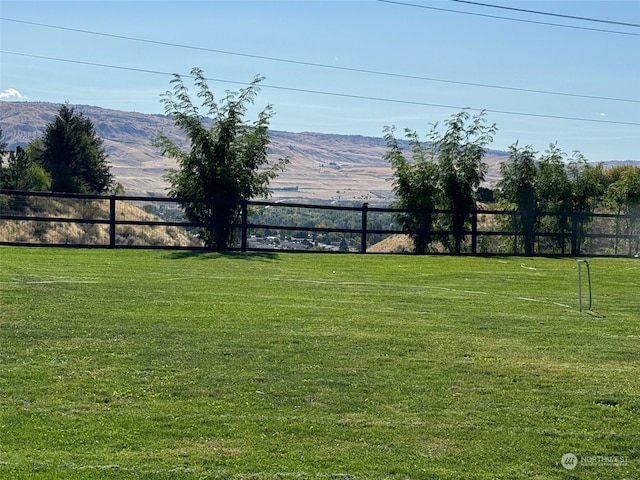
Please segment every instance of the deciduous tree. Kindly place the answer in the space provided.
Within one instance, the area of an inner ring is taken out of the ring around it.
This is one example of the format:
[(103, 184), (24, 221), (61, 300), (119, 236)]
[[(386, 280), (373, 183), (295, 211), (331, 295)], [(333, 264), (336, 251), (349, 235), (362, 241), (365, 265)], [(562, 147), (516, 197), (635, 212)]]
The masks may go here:
[(437, 167), (430, 152), (420, 141), (418, 134), (405, 129), (406, 136), (410, 144), (412, 155), (411, 161), (406, 158), (394, 135), (395, 127), (387, 127), (383, 130), (388, 150), (385, 155), (385, 159), (390, 162), (394, 173), (393, 190), (396, 196), (393, 207), (408, 210), (395, 216), (402, 229), (412, 232), (410, 235), (414, 244), (415, 252), (421, 254), (427, 251), (431, 242), (431, 231), (434, 220), (434, 213), (440, 194), (438, 183)]
[(394, 127), (386, 127), (384, 131), (388, 149), (385, 158), (390, 162), (394, 172), (394, 192), (398, 198), (395, 205), (412, 210), (399, 217), (400, 224), (406, 229), (420, 232), (412, 235), (416, 252), (423, 253), (431, 241), (430, 231), (435, 219), (432, 209), (449, 210), (453, 213), (442, 214), (438, 222), (442, 228), (453, 232), (452, 236), (441, 236), (440, 240), (449, 251), (461, 253), (465, 227), (471, 220), (470, 211), (476, 207), (478, 189), (487, 172), (487, 166), (483, 161), (485, 150), (497, 130), (495, 124), (487, 125), (484, 111), (472, 117), (467, 111), (462, 111), (445, 121), (446, 131), (441, 135), (437, 123), (433, 125), (426, 144), (422, 143), (417, 133), (407, 129), (405, 133), (411, 149), (412, 160), (406, 159), (394, 136)]
[(543, 216), (540, 220), (542, 226), (545, 231), (557, 234), (553, 239), (552, 243), (561, 253), (565, 253), (567, 242), (565, 235), (569, 233), (570, 229), (569, 217), (572, 211), (572, 187), (565, 164), (565, 153), (553, 142), (549, 148), (539, 159), (538, 174), (538, 180), (536, 188), (536, 195), (538, 199), (539, 209), (544, 212), (555, 212), (550, 216)]
[[(536, 193), (536, 185), (538, 177), (538, 170), (536, 164), (536, 153), (530, 145), (521, 149), (516, 142), (509, 147), (509, 159), (500, 165), (501, 178), (497, 185), (499, 192), (499, 204), (501, 208), (512, 209), (518, 212), (509, 218), (507, 224), (513, 231), (522, 233), (522, 243), (525, 255), (532, 255), (534, 251), (534, 233), (537, 222), (538, 204)], [(512, 253), (518, 253), (520, 247), (515, 239)]]
[(488, 168), (483, 159), (487, 147), (492, 141), (497, 129), (495, 124), (487, 125), (485, 111), (473, 116), (466, 111), (461, 111), (445, 122), (447, 128), (444, 134), (440, 135), (435, 127), (432, 131), (430, 139), (438, 159), (439, 182), (442, 193), (442, 202), (440, 208), (454, 212), (445, 216), (442, 224), (453, 231), (453, 235), (442, 239), (444, 245), (451, 251), (461, 253), (465, 227), (471, 220), (470, 211), (476, 208), (477, 202), (477, 191), (480, 185), (484, 181)]
[(200, 68), (193, 68), (191, 74), (208, 117), (201, 115), (190, 97), (188, 90), (181, 76), (175, 75), (172, 81), (173, 91), (167, 91), (162, 98), (166, 112), (185, 133), (190, 143), (189, 151), (184, 151), (172, 140), (161, 132), (154, 142), (162, 152), (177, 161), (179, 168), (170, 170), (166, 176), (170, 184), (169, 195), (174, 198), (190, 200), (183, 203), (186, 216), (190, 221), (203, 224), (200, 234), (206, 245), (219, 250), (227, 249), (234, 242), (233, 226), (238, 220), (241, 202), (256, 197), (267, 197), (269, 193), (269, 183), (289, 160), (282, 158), (270, 164), (267, 153), (269, 143), (268, 128), (273, 112), (271, 105), (264, 108), (258, 115), (257, 121), (249, 122), (244, 119), (248, 105), (254, 102), (262, 77), (256, 77), (249, 86), (237, 92), (229, 92), (218, 102), (214, 97)]
[(593, 221), (593, 217), (581, 214), (593, 213), (598, 206), (601, 205), (603, 195), (605, 190), (603, 164), (599, 163), (594, 165), (587, 162), (586, 158), (579, 151), (574, 151), (567, 164), (567, 168), (568, 176), (572, 186), (572, 197), (573, 221), (576, 222), (572, 227), (574, 231), (576, 244), (576, 254), (580, 253), (581, 246), (585, 242), (588, 224)]
[[(623, 214), (631, 216), (626, 221), (626, 230), (628, 235), (632, 235), (640, 221), (640, 168), (628, 166), (615, 168), (613, 172), (608, 172), (609, 176), (615, 179), (606, 189), (604, 200), (605, 204), (615, 209), (618, 215)], [(616, 218), (616, 234), (620, 234), (620, 218)], [(640, 236), (637, 236), (635, 244), (635, 253), (639, 251)], [(619, 242), (616, 237), (615, 249), (615, 253), (618, 254)], [(633, 253), (632, 242), (630, 241), (630, 253)]]

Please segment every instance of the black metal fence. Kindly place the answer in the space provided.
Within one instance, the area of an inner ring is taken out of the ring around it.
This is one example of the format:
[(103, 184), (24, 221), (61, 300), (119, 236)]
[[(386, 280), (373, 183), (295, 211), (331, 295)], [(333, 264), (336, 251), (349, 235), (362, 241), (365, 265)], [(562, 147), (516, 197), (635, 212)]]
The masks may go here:
[[(197, 233), (204, 225), (186, 221), (181, 204), (187, 200), (156, 197), (88, 195), (35, 192), (1, 191), (0, 196), (0, 245), (93, 247), (98, 248), (137, 248), (206, 249)], [(246, 201), (241, 204), (238, 222), (234, 227), (236, 241), (230, 250), (245, 251), (276, 250), (281, 251), (384, 253), (412, 252), (411, 235), (425, 232), (401, 230), (396, 217), (408, 211), (366, 204), (352, 205), (314, 204), (271, 201)], [(463, 238), (458, 254), (473, 255), (502, 255), (617, 256), (635, 256), (640, 249), (640, 217), (602, 213), (560, 212), (538, 212), (534, 222), (536, 229), (524, 232), (509, 228), (522, 213), (515, 211), (491, 210), (474, 210), (466, 213), (467, 225), (463, 231), (454, 232), (443, 227), (429, 231), (429, 254), (451, 254), (444, 239), (457, 235)], [(441, 220), (440, 225), (450, 224), (446, 220), (453, 211), (436, 210), (428, 212)]]

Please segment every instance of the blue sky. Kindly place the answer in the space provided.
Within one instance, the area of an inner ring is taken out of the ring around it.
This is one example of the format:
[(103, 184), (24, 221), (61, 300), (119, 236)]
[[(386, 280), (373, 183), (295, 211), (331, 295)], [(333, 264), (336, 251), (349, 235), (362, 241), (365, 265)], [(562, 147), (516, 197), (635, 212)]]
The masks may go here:
[[(515, 141), (543, 152), (552, 141), (565, 151), (580, 150), (590, 161), (640, 159), (640, 28), (522, 13), (450, 1), (407, 0), (403, 2), (302, 0), (278, 1), (174, 1), (168, 0), (0, 1), (0, 97), (7, 100), (66, 102), (148, 113), (164, 113), (159, 95), (170, 88), (170, 73), (188, 74), (193, 65), (202, 68), (218, 98), (259, 74), (266, 77), (256, 103), (256, 110), (272, 103), (275, 111), (271, 129), (380, 136), (385, 125), (395, 125), (401, 133), (405, 126), (426, 136), (430, 123), (442, 122), (462, 108), (490, 110), (487, 118), (499, 127), (491, 148), (505, 149)], [(483, 3), (577, 16), (640, 24), (640, 1), (506, 1), (487, 0)], [(436, 10), (445, 9), (526, 20), (522, 22)], [(511, 89), (538, 90), (565, 94), (555, 95), (519, 91)], [(566, 28), (530, 22), (560, 23), (581, 28)], [(463, 85), (457, 82), (500, 86), (508, 89)], [(619, 101), (571, 96), (566, 94), (623, 99)], [(363, 69), (391, 75), (355, 72)], [(547, 118), (533, 115), (574, 118)]]

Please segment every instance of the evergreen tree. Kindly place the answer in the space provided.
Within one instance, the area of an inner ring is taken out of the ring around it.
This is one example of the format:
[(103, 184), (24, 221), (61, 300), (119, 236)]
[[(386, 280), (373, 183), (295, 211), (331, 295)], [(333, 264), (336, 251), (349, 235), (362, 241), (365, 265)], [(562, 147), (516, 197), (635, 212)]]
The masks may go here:
[(100, 193), (108, 191), (113, 182), (113, 178), (106, 160), (107, 155), (103, 146), (103, 141), (97, 135), (92, 121), (81, 113), (77, 114), (71, 106), (67, 104), (61, 106), (55, 119), (47, 125), (43, 139), (43, 148), (39, 161), (52, 177), (51, 191), (74, 193)]
[(7, 166), (3, 169), (2, 188), (13, 190), (38, 191), (48, 190), (51, 185), (51, 179), (48, 173), (39, 165), (33, 161), (22, 147), (18, 146), (14, 152), (9, 152), (7, 160)]
[(6, 170), (4, 167), (4, 158), (7, 151), (7, 144), (4, 139), (2, 128), (0, 128), (0, 189), (5, 188), (6, 180)]
[[(7, 151), (7, 144), (4, 138), (4, 136), (2, 128), (0, 128), (0, 163), (2, 158), (2, 157)], [(1, 167), (1, 162), (0, 165)]]

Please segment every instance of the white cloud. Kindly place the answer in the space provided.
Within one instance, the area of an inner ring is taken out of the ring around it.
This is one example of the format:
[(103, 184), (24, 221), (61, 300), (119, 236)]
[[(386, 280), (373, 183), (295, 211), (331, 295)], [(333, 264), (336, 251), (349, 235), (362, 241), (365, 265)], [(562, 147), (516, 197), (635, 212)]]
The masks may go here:
[(0, 93), (0, 99), (26, 99), (27, 97), (22, 95), (18, 90), (13, 88), (10, 88)]

